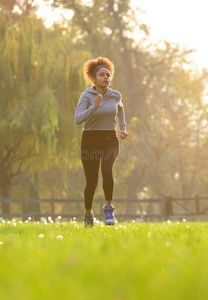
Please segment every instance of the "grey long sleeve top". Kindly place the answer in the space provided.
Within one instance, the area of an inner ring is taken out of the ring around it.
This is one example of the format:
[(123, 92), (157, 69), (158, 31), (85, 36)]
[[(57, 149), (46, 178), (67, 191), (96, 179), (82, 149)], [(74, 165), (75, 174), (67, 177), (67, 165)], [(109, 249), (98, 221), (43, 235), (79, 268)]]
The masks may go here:
[(106, 93), (103, 96), (103, 100), (97, 109), (94, 104), (96, 97), (99, 93), (92, 87), (85, 90), (80, 97), (76, 110), (74, 122), (78, 125), (84, 122), (83, 130), (116, 130), (116, 117), (117, 119), (120, 130), (122, 129), (126, 129), (125, 113), (121, 94), (119, 91), (108, 88)]

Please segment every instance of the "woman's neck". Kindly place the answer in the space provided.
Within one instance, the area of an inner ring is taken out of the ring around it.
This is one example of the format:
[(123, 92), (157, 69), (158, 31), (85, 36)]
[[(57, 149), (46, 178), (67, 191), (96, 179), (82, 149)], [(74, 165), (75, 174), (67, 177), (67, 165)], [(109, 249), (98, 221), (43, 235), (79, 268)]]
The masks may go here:
[(107, 92), (107, 88), (103, 88), (98, 86), (94, 86), (94, 88), (98, 93), (103, 95)]

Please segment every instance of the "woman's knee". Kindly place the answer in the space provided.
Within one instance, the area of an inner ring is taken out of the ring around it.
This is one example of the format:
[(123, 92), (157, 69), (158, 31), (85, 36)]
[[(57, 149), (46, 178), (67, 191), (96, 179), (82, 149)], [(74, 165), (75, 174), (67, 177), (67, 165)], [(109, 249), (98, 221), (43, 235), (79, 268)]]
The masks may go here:
[(102, 174), (103, 178), (113, 178), (113, 175), (112, 168), (103, 168), (102, 170)]
[(94, 179), (96, 180), (87, 180), (86, 184), (86, 188), (95, 189), (97, 188), (98, 184), (98, 179)]

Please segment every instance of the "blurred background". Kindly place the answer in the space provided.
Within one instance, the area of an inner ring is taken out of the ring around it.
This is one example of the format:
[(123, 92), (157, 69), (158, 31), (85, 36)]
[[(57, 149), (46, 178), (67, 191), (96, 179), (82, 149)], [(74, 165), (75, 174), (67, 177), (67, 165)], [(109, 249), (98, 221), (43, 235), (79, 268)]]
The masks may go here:
[[(180, 197), (208, 196), (208, 131), (207, 124), (208, 108), (207, 85), (208, 80), (207, 57), (204, 52), (206, 42), (204, 16), (205, 8), (192, 4), (197, 1), (184, 1), (185, 5), (177, 6), (177, 0), (168, 5), (161, 0), (155, 6), (154, 1), (106, 0), (87, 1), (77, 0), (0, 0), (0, 198), (49, 199), (83, 199), (85, 179), (79, 153), (83, 125), (77, 126), (74, 122), (75, 111), (81, 93), (88, 87), (84, 81), (82, 73), (83, 64), (88, 59), (105, 56), (112, 60), (115, 66), (115, 75), (110, 87), (122, 93), (126, 116), (128, 138), (124, 141), (120, 141), (120, 154), (114, 166), (114, 178), (115, 182), (114, 199), (140, 199), (159, 198), (167, 196)], [(102, 187), (102, 178), (100, 173), (99, 184), (95, 195), (95, 199), (104, 199)], [(4, 212), (8, 211), (8, 206), (2, 205)]]

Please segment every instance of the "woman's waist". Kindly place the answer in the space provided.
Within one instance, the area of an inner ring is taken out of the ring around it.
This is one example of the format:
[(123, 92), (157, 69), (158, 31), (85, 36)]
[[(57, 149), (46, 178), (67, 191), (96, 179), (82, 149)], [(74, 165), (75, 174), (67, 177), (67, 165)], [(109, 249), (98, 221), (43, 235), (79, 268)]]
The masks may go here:
[(116, 130), (114, 129), (83, 129), (83, 133), (88, 133), (86, 134), (91, 133), (116, 133)]
[(111, 139), (115, 137), (116, 139), (117, 137), (117, 135), (116, 130), (88, 130), (84, 129), (82, 133), (82, 137), (88, 139), (92, 139), (96, 141), (97, 139), (97, 141), (101, 139), (101, 140), (106, 139)]

